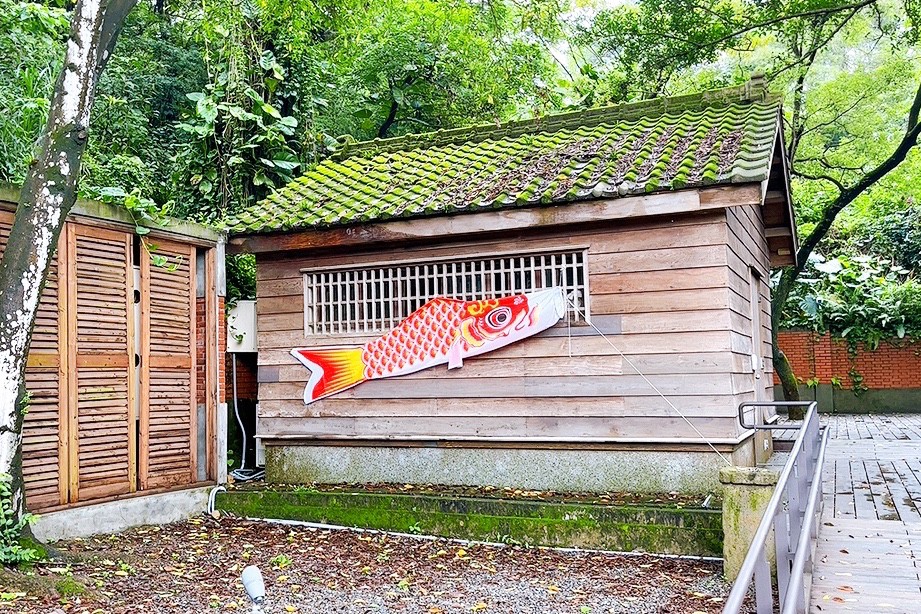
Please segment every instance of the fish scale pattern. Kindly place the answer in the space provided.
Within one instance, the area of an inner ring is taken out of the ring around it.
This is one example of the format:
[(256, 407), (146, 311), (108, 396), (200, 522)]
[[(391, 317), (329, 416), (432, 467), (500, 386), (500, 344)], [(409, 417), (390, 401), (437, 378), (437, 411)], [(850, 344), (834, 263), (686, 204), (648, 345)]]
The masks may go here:
[(399, 326), (364, 346), (362, 353), (366, 379), (385, 377), (407, 367), (411, 367), (428, 360), (447, 355), (466, 312), (464, 301), (436, 298), (421, 307), (402, 322)]
[(342, 145), (342, 150), (257, 204), (228, 219), (227, 227), (231, 234), (242, 235), (301, 229), (317, 229), (374, 221), (506, 208), (561, 204), (597, 198), (608, 198), (728, 183), (760, 182), (768, 177), (780, 116), (780, 99), (753, 84), (683, 96), (547, 116), (543, 118)]

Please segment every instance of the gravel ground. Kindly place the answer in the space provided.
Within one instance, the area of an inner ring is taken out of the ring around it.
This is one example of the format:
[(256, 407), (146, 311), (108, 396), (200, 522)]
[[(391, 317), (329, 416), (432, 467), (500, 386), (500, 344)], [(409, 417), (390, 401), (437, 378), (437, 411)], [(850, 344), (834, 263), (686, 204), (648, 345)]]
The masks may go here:
[(559, 551), (550, 549), (458, 544), (453, 542), (256, 522), (227, 518), (216, 520), (205, 516), (162, 527), (144, 527), (124, 533), (56, 544), (64, 553), (77, 557), (78, 563), (40, 565), (32, 572), (56, 585), (71, 578), (89, 587), (86, 593), (65, 598), (24, 591), (21, 586), (2, 586), (0, 611), (28, 613), (125, 612), (189, 613), (250, 610), (238, 576), (245, 565), (257, 564), (264, 574), (269, 600), (264, 612), (340, 613), (397, 612), (435, 614), (459, 612), (566, 614), (720, 612), (729, 587), (721, 578), (720, 563), (668, 558)]

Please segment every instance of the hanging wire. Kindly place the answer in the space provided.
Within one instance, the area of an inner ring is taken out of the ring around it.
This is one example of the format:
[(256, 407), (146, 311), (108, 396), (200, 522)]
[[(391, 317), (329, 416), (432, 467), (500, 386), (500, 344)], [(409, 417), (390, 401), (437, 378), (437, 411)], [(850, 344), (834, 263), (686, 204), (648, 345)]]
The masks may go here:
[[(694, 431), (720, 458), (730, 466), (733, 466), (732, 462), (713, 445), (701, 432), (653, 383), (599, 328), (586, 317), (585, 321), (620, 355), (641, 378), (649, 385), (651, 389), (667, 403)], [(567, 296), (567, 299), (571, 307), (575, 310), (577, 315), (585, 315), (575, 303), (572, 298)], [(571, 328), (569, 334), (570, 352), (571, 357)]]

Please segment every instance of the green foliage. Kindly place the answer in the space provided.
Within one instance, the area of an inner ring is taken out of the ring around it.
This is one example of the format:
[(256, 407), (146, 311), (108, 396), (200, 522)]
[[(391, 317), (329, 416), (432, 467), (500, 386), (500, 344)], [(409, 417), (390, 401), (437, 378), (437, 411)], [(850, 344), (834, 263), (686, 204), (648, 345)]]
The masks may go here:
[(544, 80), (554, 75), (543, 49), (527, 37), (512, 35), (511, 14), (491, 12), (489, 7), (467, 2), (422, 0), (402, 1), (386, 0), (370, 4), (360, 17), (351, 19), (335, 39), (313, 51), (315, 57), (328, 53), (329, 83), (322, 101), (318, 95), (312, 96), (318, 107), (316, 118), (319, 129), (335, 134), (346, 133), (360, 139), (453, 127), (477, 121), (497, 121), (529, 106), (540, 106)]
[(0, 473), (0, 564), (9, 565), (34, 562), (40, 558), (40, 553), (35, 549), (27, 546), (23, 546), (20, 542), (24, 528), (35, 521), (35, 516), (27, 513), (17, 518), (13, 504), (12, 479), (9, 474)]
[(921, 287), (910, 271), (883, 259), (869, 256), (841, 257), (827, 260), (816, 253), (794, 288), (782, 325), (786, 327), (805, 328), (819, 332), (829, 331), (834, 335), (845, 339), (854, 347), (861, 342), (873, 349), (882, 341), (895, 338), (921, 339)]
[(174, 185), (179, 201), (196, 207), (181, 213), (205, 220), (218, 220), (233, 206), (251, 202), (266, 195), (267, 190), (289, 182), (300, 165), (295, 134), (299, 120), (281, 110), (279, 88), (286, 78), (286, 71), (278, 62), (272, 50), (265, 47), (251, 35), (258, 27), (259, 13), (253, 6), (232, 2), (217, 2), (206, 6), (203, 34), (205, 41), (219, 44), (209, 45), (205, 57), (210, 79), (203, 91), (186, 93), (186, 97), (192, 104), (178, 125), (188, 138), (177, 155)]
[(227, 285), (227, 295), (226, 305), (229, 309), (240, 300), (252, 300), (256, 298), (256, 281), (255, 258), (252, 254), (227, 255), (225, 260)]
[(20, 182), (32, 154), (32, 146), (47, 118), (50, 93), (63, 56), (63, 37), (68, 27), (67, 15), (63, 10), (42, 5), (12, 0), (0, 0), (0, 181)]

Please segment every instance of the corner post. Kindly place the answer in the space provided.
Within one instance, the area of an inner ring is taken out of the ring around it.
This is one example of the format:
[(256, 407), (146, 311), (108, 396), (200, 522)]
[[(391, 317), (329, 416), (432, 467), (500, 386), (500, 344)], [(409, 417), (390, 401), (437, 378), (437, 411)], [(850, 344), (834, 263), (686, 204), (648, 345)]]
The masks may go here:
[[(773, 469), (733, 466), (720, 468), (719, 479), (723, 486), (724, 574), (727, 580), (731, 582), (735, 581), (778, 481), (779, 473)], [(772, 530), (765, 545), (766, 555), (772, 569), (772, 574), (776, 573), (776, 566), (774, 542), (775, 537)]]

